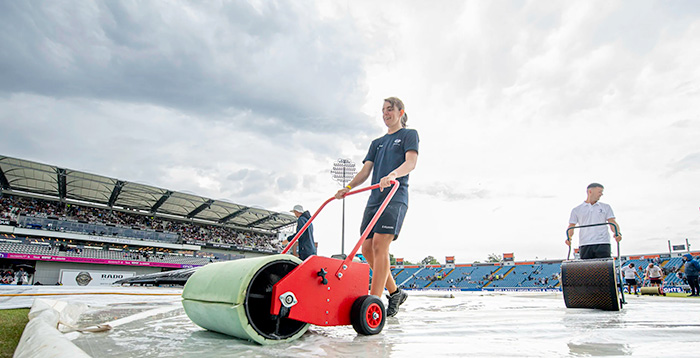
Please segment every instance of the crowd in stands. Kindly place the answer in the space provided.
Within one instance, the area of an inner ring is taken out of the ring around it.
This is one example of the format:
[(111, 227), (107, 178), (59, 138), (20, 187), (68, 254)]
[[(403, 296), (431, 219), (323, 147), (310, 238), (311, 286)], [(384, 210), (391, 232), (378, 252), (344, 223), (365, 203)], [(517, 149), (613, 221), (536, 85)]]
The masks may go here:
[(59, 252), (64, 251), (78, 256), (82, 255), (85, 248), (88, 247), (92, 249), (100, 250), (117, 251), (123, 254), (123, 259), (127, 260), (146, 261), (161, 261), (170, 256), (182, 256), (198, 258), (207, 258), (211, 263), (223, 259), (209, 252), (203, 251), (181, 250), (174, 250), (166, 248), (156, 247), (130, 247), (127, 245), (121, 245), (105, 243), (92, 242), (87, 246), (83, 243), (75, 243), (71, 240), (68, 241), (60, 239), (53, 240), (39, 239), (29, 239), (30, 242), (48, 244), (49, 251), (52, 247), (57, 247)]
[(22, 269), (15, 270), (11, 268), (5, 269), (0, 269), (0, 284), (16, 284), (21, 281), (23, 285), (30, 282), (30, 277), (31, 275)]
[[(494, 271), (484, 276), (479, 280), (473, 280), (471, 276), (465, 272), (460, 276), (456, 278), (450, 278), (444, 281), (451, 285), (452, 288), (456, 288), (456, 286), (463, 282), (467, 283), (472, 284), (484, 285), (486, 282), (496, 280), (498, 279), (498, 275), (492, 275), (497, 270), (492, 270)], [(432, 282), (441, 281), (445, 278), (441, 275), (435, 275), (429, 279)]]
[(15, 274), (13, 270), (11, 269), (8, 269), (0, 271), (0, 284), (13, 284), (15, 281)]
[[(213, 225), (205, 225), (196, 223), (166, 219), (155, 216), (112, 210), (108, 208), (99, 208), (53, 201), (16, 196), (2, 195), (0, 199), (0, 218), (13, 221), (21, 227), (20, 215), (41, 218), (53, 218), (66, 221), (74, 221), (93, 224), (98, 224), (143, 230), (153, 230), (161, 232), (177, 234), (180, 242), (200, 245), (208, 243), (228, 244), (253, 249), (261, 249), (279, 251), (283, 248), (282, 244), (274, 240), (274, 236), (252, 232), (245, 232), (229, 227)], [(120, 235), (117, 233), (110, 233), (93, 231), (88, 234), (97, 235)], [(40, 229), (53, 230), (50, 224)]]
[(214, 262), (233, 260), (242, 258), (245, 256), (236, 252), (227, 253), (176, 249), (176, 250), (158, 247), (150, 247), (122, 245), (109, 243), (46, 238), (28, 238), (5, 234), (0, 234), (0, 252), (20, 254), (94, 258), (98, 259), (154, 262), (156, 267), (158, 263), (193, 265), (199, 266)]

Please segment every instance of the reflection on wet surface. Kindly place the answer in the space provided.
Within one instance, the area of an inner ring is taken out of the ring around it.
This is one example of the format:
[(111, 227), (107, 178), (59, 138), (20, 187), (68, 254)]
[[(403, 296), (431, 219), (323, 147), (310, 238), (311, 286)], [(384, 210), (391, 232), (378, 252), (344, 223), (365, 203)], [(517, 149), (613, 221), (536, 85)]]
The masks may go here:
[(516, 357), (658, 356), (661, 341), (672, 340), (673, 344), (663, 345), (664, 356), (679, 356), (697, 349), (700, 335), (700, 300), (660, 297), (630, 297), (623, 311), (615, 312), (581, 309), (566, 309), (560, 293), (494, 294), (465, 292), (455, 294), (456, 298), (440, 298), (411, 295), (396, 317), (389, 318), (383, 332), (374, 336), (358, 336), (351, 326), (329, 327), (313, 327), (299, 340), (271, 346), (262, 346), (204, 330), (190, 321), (177, 301), (137, 304), (123, 303), (94, 307), (81, 317), (81, 325), (98, 324), (133, 314), (143, 314), (154, 308), (171, 305), (173, 309), (124, 324), (108, 332), (82, 334), (73, 342), (94, 357), (267, 357), (271, 356), (288, 357), (314, 356), (331, 357), (428, 357), (439, 356)]
[(628, 345), (624, 344), (608, 343), (584, 343), (580, 344), (572, 343), (568, 343), (569, 349), (572, 356), (577, 357), (604, 356), (626, 356), (631, 355), (632, 352)]

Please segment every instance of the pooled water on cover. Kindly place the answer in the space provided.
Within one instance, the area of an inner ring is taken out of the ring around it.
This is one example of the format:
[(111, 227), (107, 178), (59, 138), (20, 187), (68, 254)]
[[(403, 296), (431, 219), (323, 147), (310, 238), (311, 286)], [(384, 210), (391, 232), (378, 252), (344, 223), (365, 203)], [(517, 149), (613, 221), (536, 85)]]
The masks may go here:
[(177, 299), (169, 299), (159, 303), (146, 303), (142, 305), (116, 304), (97, 304), (81, 318), (81, 325), (99, 324), (107, 317), (121, 318), (130, 314), (147, 312), (149, 308), (158, 308), (171, 304), (172, 310), (144, 317), (116, 327), (108, 332), (82, 334), (72, 342), (94, 357), (265, 357), (272, 356), (289, 357), (312, 356), (343, 357), (411, 357), (456, 356), (498, 357), (511, 356), (660, 356), (677, 356), (698, 350), (700, 333), (700, 300), (684, 298), (637, 296), (627, 297), (628, 304), (619, 312), (565, 308), (561, 292), (518, 293), (454, 292), (454, 298), (437, 298), (410, 291), (410, 296), (396, 317), (388, 318), (383, 331), (376, 336), (358, 336), (351, 326), (329, 327), (313, 327), (300, 339), (272, 346), (262, 346), (201, 329), (189, 320)]

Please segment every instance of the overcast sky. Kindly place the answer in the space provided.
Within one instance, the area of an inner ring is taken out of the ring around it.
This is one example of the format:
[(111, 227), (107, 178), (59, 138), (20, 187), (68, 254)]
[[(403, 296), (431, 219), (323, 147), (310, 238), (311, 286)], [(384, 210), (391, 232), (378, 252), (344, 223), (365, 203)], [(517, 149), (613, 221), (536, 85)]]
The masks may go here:
[[(565, 233), (571, 208), (585, 200), (585, 187), (592, 181), (606, 185), (602, 201), (612, 205), (623, 234), (622, 254), (667, 252), (668, 242), (700, 244), (700, 3), (694, 1), (406, 1), (384, 2), (362, 1), (206, 1), (57, 1), (43, 2), (0, 0), (0, 154), (278, 211), (302, 204), (313, 212), (338, 189), (329, 172), (335, 159), (348, 157), (360, 167), (371, 140), (386, 133), (381, 117), (382, 99), (395, 95), (405, 102), (409, 126), (420, 133), (419, 163), (410, 178), (410, 205), (402, 233), (390, 252), (411, 261), (454, 254), (459, 264), (484, 259), (491, 253), (514, 252), (516, 261), (566, 257)], [(321, 255), (340, 252), (341, 203), (333, 201), (314, 222)], [(359, 223), (367, 196), (360, 194), (346, 200), (346, 254), (359, 239)]]

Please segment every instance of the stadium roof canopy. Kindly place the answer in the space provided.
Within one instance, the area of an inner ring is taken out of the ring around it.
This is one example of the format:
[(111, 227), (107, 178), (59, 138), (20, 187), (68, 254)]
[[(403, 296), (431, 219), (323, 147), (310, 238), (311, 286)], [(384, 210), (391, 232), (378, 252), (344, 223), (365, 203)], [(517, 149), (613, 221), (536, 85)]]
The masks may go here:
[(211, 199), (195, 195), (83, 172), (0, 155), (0, 189), (50, 196), (59, 199), (69, 199), (121, 208), (173, 215), (189, 219), (199, 219), (246, 228), (262, 230), (275, 230), (295, 223), (297, 218), (287, 213), (280, 213), (225, 201)]

